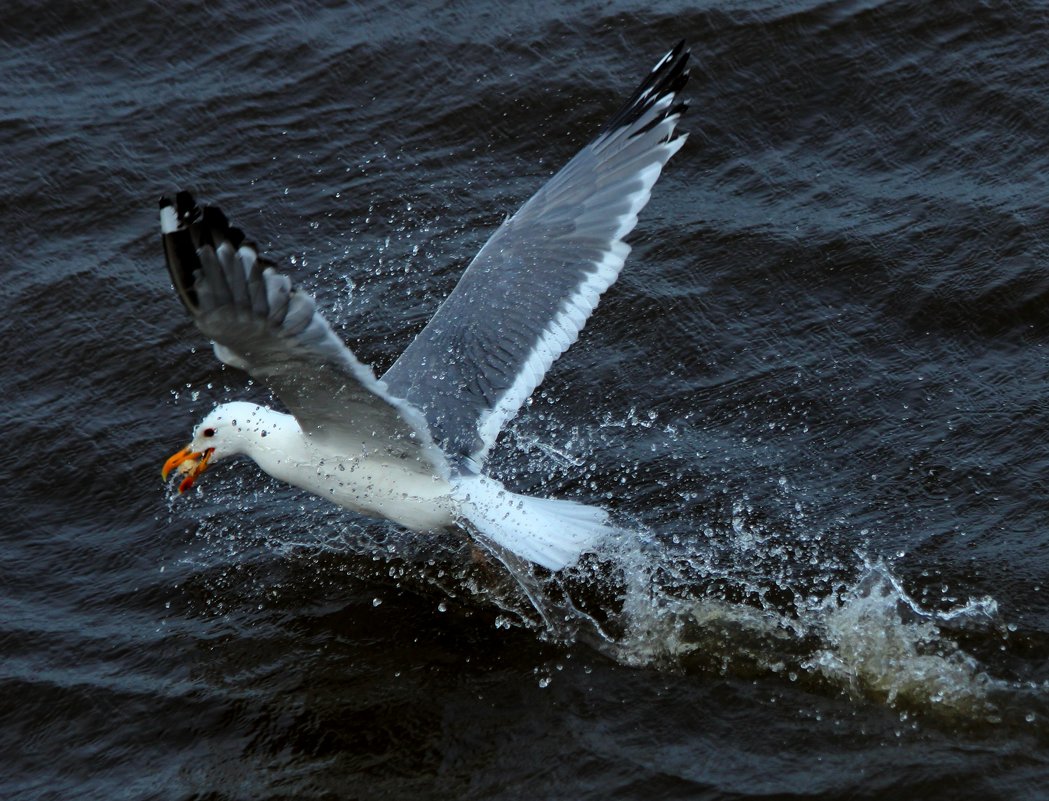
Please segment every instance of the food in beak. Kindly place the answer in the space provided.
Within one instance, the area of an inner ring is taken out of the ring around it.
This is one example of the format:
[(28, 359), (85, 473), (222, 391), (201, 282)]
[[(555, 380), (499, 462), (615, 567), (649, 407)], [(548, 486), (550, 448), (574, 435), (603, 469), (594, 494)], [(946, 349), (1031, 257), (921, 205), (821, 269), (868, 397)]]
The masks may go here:
[(180, 495), (192, 487), (196, 480), (205, 470), (215, 448), (209, 448), (202, 452), (192, 450), (190, 445), (170, 457), (165, 463), (162, 469), (162, 478), (166, 481), (171, 471), (177, 469), (178, 474), (185, 475), (177, 488)]

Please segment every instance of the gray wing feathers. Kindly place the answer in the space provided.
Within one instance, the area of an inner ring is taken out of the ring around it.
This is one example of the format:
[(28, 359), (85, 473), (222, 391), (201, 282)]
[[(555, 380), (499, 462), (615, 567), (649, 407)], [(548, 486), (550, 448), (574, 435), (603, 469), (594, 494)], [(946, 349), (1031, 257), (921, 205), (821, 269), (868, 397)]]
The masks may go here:
[(456, 287), (425, 328), (384, 376), (391, 391), (424, 411), (435, 439), (452, 459), (481, 462), (503, 426), (538, 385), (555, 359), (574, 342), (603, 292), (614, 282), (631, 248), (621, 240), (631, 231), (664, 164), (683, 144), (685, 136), (674, 132), (684, 106), (677, 98), (686, 81), (688, 52), (680, 44), (653, 70), (627, 103), (609, 120), (596, 137), (497, 230), (472, 261)]
[(165, 250), (173, 282), (200, 330), (213, 341), (216, 355), (221, 361), (246, 371), (269, 386), (296, 417), (305, 431), (318, 440), (335, 439), (345, 448), (382, 449), (397, 457), (423, 457), (444, 473), (444, 457), (433, 444), (422, 414), (404, 401), (391, 396), (366, 365), (362, 364), (335, 334), (309, 295), (294, 288), (289, 278), (258, 257), (255, 247), (242, 243), (243, 235), (230, 227), (219, 210), (207, 207), (201, 216), (188, 193), (179, 193), (177, 213), (167, 200), (162, 201), (162, 221)]

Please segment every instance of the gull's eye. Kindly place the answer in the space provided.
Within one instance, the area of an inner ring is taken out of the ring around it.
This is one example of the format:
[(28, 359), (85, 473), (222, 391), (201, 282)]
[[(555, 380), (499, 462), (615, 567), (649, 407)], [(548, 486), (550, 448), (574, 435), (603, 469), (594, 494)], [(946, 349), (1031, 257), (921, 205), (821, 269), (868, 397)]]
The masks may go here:
[(216, 434), (215, 429), (211, 428), (206, 428), (202, 433), (204, 437), (212, 437)]

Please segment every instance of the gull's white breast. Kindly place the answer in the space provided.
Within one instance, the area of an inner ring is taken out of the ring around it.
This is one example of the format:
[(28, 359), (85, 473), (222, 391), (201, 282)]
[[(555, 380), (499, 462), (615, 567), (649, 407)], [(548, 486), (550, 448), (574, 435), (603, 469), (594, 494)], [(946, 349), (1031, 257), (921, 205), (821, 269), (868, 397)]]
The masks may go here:
[(348, 450), (343, 442), (329, 448), (303, 435), (298, 426), (288, 427), (253, 443), (250, 455), (263, 470), (275, 477), (357, 512), (388, 519), (415, 531), (434, 530), (454, 524), (458, 505), (451, 497), (452, 485), (422, 458), (399, 458), (382, 453), (379, 448), (360, 447)]

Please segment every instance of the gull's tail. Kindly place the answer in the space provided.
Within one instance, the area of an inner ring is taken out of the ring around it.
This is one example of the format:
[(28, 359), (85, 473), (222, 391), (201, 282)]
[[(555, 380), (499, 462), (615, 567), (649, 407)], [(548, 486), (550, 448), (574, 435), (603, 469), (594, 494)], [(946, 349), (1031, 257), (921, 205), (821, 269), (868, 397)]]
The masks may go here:
[(603, 509), (567, 500), (540, 498), (511, 493), (495, 480), (480, 476), (462, 476), (457, 480), (456, 495), (463, 516), (481, 537), (523, 558), (554, 571), (570, 566), (585, 552), (594, 551), (601, 540), (614, 534), (615, 530), (608, 522), (608, 515)]

